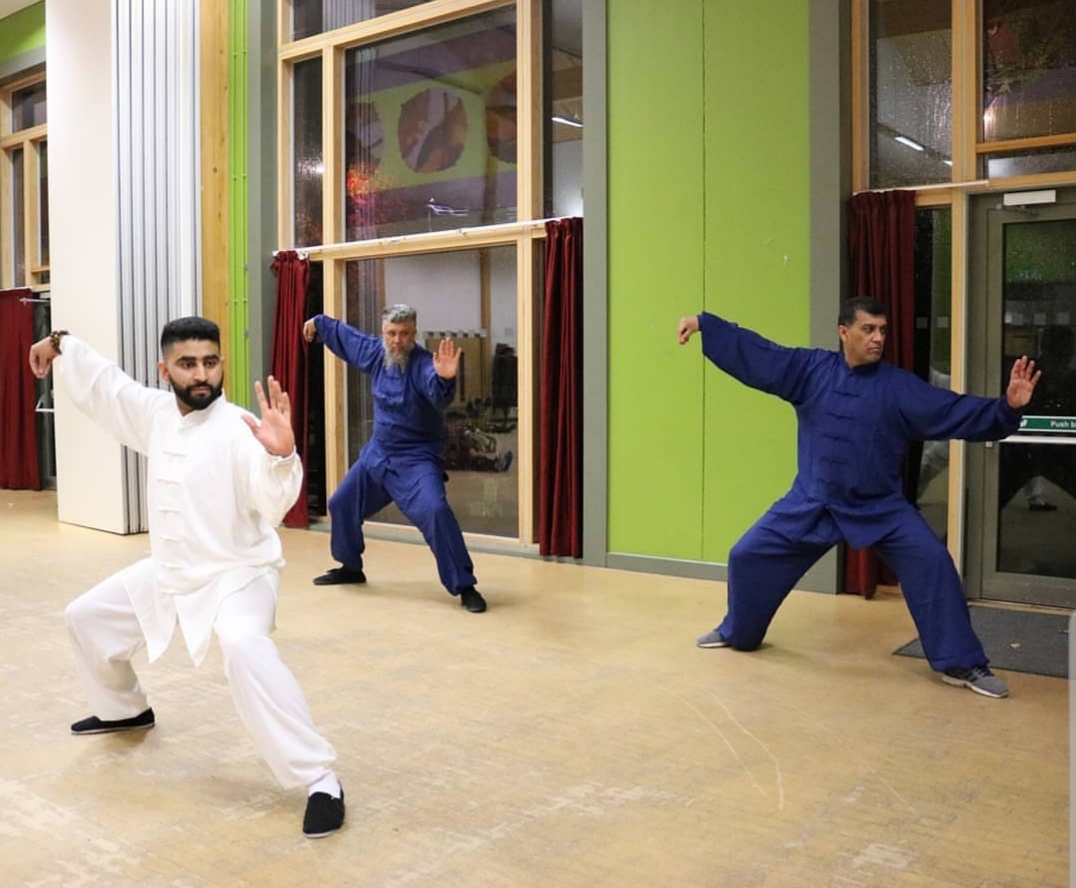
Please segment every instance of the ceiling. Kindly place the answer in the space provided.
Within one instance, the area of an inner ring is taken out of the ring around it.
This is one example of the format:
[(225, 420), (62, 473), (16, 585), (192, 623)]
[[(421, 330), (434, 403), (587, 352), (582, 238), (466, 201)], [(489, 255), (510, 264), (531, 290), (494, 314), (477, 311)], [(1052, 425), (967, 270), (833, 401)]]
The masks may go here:
[(0, 0), (0, 19), (7, 17), (20, 10), (29, 6), (33, 5), (39, 0)]

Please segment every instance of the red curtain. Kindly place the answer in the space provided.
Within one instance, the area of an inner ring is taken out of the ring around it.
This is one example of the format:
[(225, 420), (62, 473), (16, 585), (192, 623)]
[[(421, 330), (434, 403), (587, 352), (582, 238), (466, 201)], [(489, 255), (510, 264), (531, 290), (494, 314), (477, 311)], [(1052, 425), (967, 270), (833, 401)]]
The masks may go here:
[(33, 340), (33, 304), (20, 300), (33, 297), (31, 289), (0, 290), (0, 488), (41, 490), (37, 448), (35, 379), (30, 370), (28, 356)]
[(308, 391), (308, 365), (306, 344), (302, 337), (302, 327), (305, 320), (307, 292), (310, 276), (309, 261), (294, 251), (280, 251), (275, 257), (271, 267), (277, 278), (276, 303), (270, 366), (270, 371), (290, 398), (291, 418), (298, 453), (304, 465), (304, 477), (298, 500), (286, 514), (284, 520), (284, 526), (306, 528), (310, 524), (307, 499), (306, 460), (309, 428)]
[(539, 550), (541, 555), (582, 557), (582, 297), (583, 221), (580, 217), (546, 222), (544, 313), (542, 339), (539, 432)]
[[(889, 329), (883, 358), (897, 366), (914, 372), (915, 294), (915, 196), (909, 189), (883, 192), (868, 192), (853, 196), (849, 202), (850, 253), (853, 294), (872, 296), (888, 307)], [(896, 578), (872, 551), (848, 548), (846, 552), (844, 591), (872, 597), (880, 580), (894, 585)]]

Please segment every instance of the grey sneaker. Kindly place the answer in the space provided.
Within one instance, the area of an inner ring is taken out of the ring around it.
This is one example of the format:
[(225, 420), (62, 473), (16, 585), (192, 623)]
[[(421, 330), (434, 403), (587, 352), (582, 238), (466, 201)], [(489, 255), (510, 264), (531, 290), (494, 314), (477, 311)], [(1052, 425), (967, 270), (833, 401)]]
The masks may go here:
[(977, 666), (969, 668), (954, 667), (944, 670), (941, 677), (944, 682), (957, 686), (966, 687), (977, 693), (994, 698), (1002, 698), (1008, 696), (1008, 689), (1005, 683), (984, 666)]
[(730, 647), (729, 643), (719, 632), (717, 627), (697, 639), (697, 646), (701, 648), (719, 648)]

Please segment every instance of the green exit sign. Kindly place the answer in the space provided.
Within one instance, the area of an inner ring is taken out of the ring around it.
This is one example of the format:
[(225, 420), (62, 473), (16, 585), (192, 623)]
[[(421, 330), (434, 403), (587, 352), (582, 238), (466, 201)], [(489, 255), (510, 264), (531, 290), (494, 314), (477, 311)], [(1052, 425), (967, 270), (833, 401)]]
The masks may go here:
[(1048, 432), (1076, 434), (1076, 417), (1048, 416), (1024, 416), (1020, 425), (1020, 432)]

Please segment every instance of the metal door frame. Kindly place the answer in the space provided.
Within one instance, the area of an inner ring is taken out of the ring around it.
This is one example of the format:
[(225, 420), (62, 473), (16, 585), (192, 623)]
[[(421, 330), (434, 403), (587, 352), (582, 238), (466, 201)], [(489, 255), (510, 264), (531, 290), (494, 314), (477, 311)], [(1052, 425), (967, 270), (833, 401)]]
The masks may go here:
[[(1004, 225), (1017, 223), (1076, 220), (1076, 188), (1057, 188), (1056, 203), (1019, 207), (1004, 207), (1001, 193), (970, 197), (968, 255), (969, 273), (967, 373), (968, 392), (994, 397), (1000, 394), (1001, 367), (996, 356), (1000, 354), (1003, 283), (999, 273), (1004, 252)], [(965, 582), (967, 598), (1076, 608), (1076, 579), (995, 571), (997, 548), (998, 448), (1009, 445), (991, 442), (967, 444)], [(1076, 446), (1076, 437), (1063, 444), (1060, 440), (1022, 437), (1023, 443), (1049, 443), (1055, 446)]]

